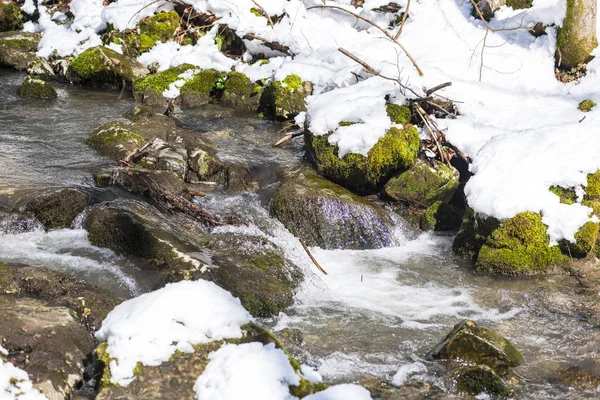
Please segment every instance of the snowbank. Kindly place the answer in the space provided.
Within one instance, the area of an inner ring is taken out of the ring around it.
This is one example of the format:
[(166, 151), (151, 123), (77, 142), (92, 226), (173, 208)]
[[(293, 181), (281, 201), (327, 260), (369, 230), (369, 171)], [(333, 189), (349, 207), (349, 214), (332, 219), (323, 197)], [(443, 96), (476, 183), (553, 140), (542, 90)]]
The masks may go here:
[[(0, 357), (0, 399), (5, 400), (48, 400), (47, 397), (42, 394), (36, 389), (34, 389), (27, 373), (11, 364), (10, 362), (3, 362)], [(5, 349), (0, 346), (0, 353), (7, 354)]]

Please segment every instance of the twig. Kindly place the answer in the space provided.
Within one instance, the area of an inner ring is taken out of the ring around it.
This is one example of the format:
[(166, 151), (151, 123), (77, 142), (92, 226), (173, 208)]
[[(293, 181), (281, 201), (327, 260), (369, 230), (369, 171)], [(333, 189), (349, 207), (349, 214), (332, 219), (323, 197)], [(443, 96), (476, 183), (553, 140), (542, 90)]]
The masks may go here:
[(300, 242), (310, 258), (315, 265), (324, 275), (328, 275), (328, 273), (323, 269), (312, 255), (303, 239), (300, 239)]
[(401, 34), (406, 20), (408, 16), (411, 0), (408, 0), (401, 23), (400, 27), (397, 33), (394, 38), (394, 40), (397, 40)]
[(327, 5), (318, 5), (307, 8), (307, 10), (316, 8), (333, 9), (337, 9), (352, 15), (357, 18), (371, 25), (382, 32), (385, 36), (398, 45), (406, 55), (416, 69), (420, 76), (423, 76), (424, 74), (414, 59), (403, 45), (393, 36), (389, 32), (373, 22), (368, 19), (357, 14), (351, 11), (339, 6)]
[(430, 135), (440, 155), (441, 161), (449, 165), (450, 165), (449, 161), (447, 160), (441, 147), (438, 141), (437, 136), (433, 130), (426, 117), (426, 113), (418, 103), (414, 103), (414, 107), (417, 112), (422, 120)]
[(425, 90), (426, 96), (429, 96), (435, 92), (444, 88), (448, 87), (452, 85), (452, 82), (447, 82), (438, 85), (426, 91)]
[(267, 12), (266, 11), (257, 1), (253, 0), (252, 1), (256, 6), (261, 13), (267, 20), (272, 29), (274, 29), (274, 25)]
[(145, 150), (150, 146), (154, 143), (153, 142), (158, 138), (155, 135), (152, 139), (141, 147), (137, 149), (136, 149), (130, 153), (124, 158), (118, 161), (118, 165), (121, 166), (127, 166), (132, 164), (132, 159), (143, 152)]
[(126, 82), (124, 78), (122, 81), (122, 85), (120, 93), (116, 101), (116, 102), (120, 102), (121, 101), (125, 90), (126, 84)]
[(198, 197), (204, 197), (207, 195), (205, 194), (204, 193), (192, 190), (189, 190), (190, 195)]
[(300, 136), (304, 134), (304, 132), (305, 131), (301, 130), (286, 135), (284, 136), (273, 144), (272, 147), (277, 147), (286, 142), (296, 137)]
[(289, 47), (276, 42), (271, 42), (264, 38), (257, 35), (250, 33), (246, 33), (243, 38), (247, 40), (258, 40), (263, 42), (266, 47), (271, 49), (272, 50), (279, 51), (283, 53), (288, 55), (292, 55), (290, 51)]

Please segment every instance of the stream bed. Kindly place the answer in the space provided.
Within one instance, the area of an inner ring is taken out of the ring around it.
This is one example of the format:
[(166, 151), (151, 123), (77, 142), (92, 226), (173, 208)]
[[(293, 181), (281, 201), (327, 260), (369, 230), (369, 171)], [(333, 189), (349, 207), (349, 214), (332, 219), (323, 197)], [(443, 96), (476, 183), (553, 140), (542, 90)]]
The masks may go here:
[[(520, 398), (596, 398), (598, 391), (574, 392), (553, 379), (561, 369), (578, 368), (597, 374), (600, 339), (597, 330), (578, 312), (577, 283), (573, 277), (499, 278), (474, 274), (471, 264), (455, 258), (451, 253), (452, 236), (422, 234), (415, 239), (406, 232), (397, 232), (404, 239), (401, 246), (367, 251), (310, 249), (328, 275), (321, 274), (309, 260), (298, 240), (277, 221), (270, 217), (266, 207), (270, 192), (278, 185), (278, 171), (303, 161), (302, 138), (276, 149), (270, 146), (279, 136), (283, 125), (260, 120), (254, 116), (208, 106), (203, 108), (178, 112), (181, 127), (206, 135), (217, 144), (221, 159), (245, 163), (260, 181), (262, 190), (257, 194), (224, 194), (216, 191), (197, 201), (204, 207), (221, 212), (235, 212), (251, 222), (248, 226), (215, 228), (223, 230), (248, 230), (267, 239), (283, 250), (288, 258), (306, 272), (307, 277), (296, 296), (296, 303), (277, 318), (262, 321), (273, 329), (294, 328), (302, 332), (305, 341), (298, 358), (317, 369), (328, 383), (359, 381), (373, 376), (399, 385), (410, 379), (442, 386), (438, 365), (428, 360), (425, 354), (458, 322), (468, 317), (510, 339), (523, 352), (525, 363), (514, 371), (520, 379)], [(99, 155), (84, 143), (90, 132), (102, 123), (121, 118), (134, 104), (129, 99), (117, 103), (118, 92), (93, 91), (67, 86), (60, 87), (58, 100), (50, 102), (25, 101), (14, 96), (23, 74), (0, 70), (0, 212), (15, 210), (36, 196), (60, 187), (84, 187), (100, 200), (136, 199), (116, 189), (95, 189), (91, 176), (93, 169), (109, 164), (109, 160)], [(11, 232), (0, 230), (0, 261), (15, 262), (53, 269), (98, 284), (124, 297), (132, 297), (151, 290), (154, 278), (112, 251), (91, 246), (81, 226), (74, 224), (73, 228), (54, 231)]]

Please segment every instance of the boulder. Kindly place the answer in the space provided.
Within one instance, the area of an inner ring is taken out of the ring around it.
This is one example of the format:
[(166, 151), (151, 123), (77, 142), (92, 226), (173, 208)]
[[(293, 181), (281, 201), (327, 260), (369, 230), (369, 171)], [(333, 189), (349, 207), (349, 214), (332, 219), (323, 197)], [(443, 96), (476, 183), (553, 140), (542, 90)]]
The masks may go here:
[(25, 70), (31, 62), (36, 59), (35, 53), (41, 37), (38, 33), (18, 32), (4, 32), (0, 34), (0, 66), (10, 67), (19, 70)]
[(117, 167), (98, 170), (94, 173), (94, 180), (99, 186), (104, 187), (111, 185), (121, 188), (132, 193), (152, 197), (155, 192), (161, 192), (169, 194), (171, 196), (188, 198), (189, 195), (187, 187), (182, 179), (172, 172), (166, 171), (158, 171), (141, 168), (132, 168)]
[(468, 259), (475, 260), (481, 248), (493, 231), (499, 227), (501, 223), (498, 219), (481, 214), (476, 213), (468, 206), (463, 214), (463, 218), (458, 232), (454, 240), (452, 248), (453, 252), (457, 255)]
[(123, 34), (124, 47), (129, 55), (133, 57), (148, 51), (158, 42), (165, 42), (171, 39), (175, 39), (176, 32), (180, 25), (180, 17), (175, 10), (170, 12), (161, 12), (150, 17), (142, 20), (135, 30)]
[(245, 74), (234, 71), (229, 73), (228, 74), (224, 86), (220, 101), (221, 105), (247, 111), (257, 111), (260, 105), (261, 97), (263, 90), (263, 86), (253, 83)]
[(460, 212), (454, 207), (443, 201), (437, 201), (426, 209), (420, 220), (420, 228), (425, 231), (455, 231), (459, 229), (462, 221)]
[(273, 116), (277, 119), (285, 119), (283, 120), (293, 119), (299, 113), (306, 110), (305, 98), (312, 94), (313, 86), (309, 81), (303, 81), (299, 76), (291, 74), (281, 81), (274, 81), (269, 88), (269, 95)]
[(189, 164), (190, 170), (198, 181), (214, 181), (212, 180), (221, 181), (218, 176), (222, 174), (225, 169), (225, 167), (212, 151), (210, 149), (202, 148), (195, 148), (189, 152)]
[(298, 172), (287, 177), (273, 196), (270, 207), (271, 213), (277, 218), (296, 236), (306, 241), (309, 246), (317, 246), (327, 249), (366, 249), (386, 247), (396, 244), (395, 231), (406, 223), (394, 214), (385, 210), (337, 185), (323, 178), (307, 167)]
[(248, 168), (242, 165), (234, 164), (227, 165), (226, 181), (227, 191), (231, 193), (252, 192), (257, 192), (259, 189), (259, 180), (254, 176), (252, 174)]
[(57, 97), (57, 93), (55, 88), (51, 85), (43, 80), (27, 76), (24, 81), (18, 89), (17, 94), (19, 97), (31, 99), (52, 99)]
[(28, 65), (27, 70), (27, 74), (31, 77), (39, 79), (46, 81), (53, 81), (57, 79), (57, 76), (52, 67), (47, 60), (41, 57), (37, 57)]
[(496, 374), (504, 375), (512, 368), (521, 364), (523, 360), (521, 353), (507, 340), (492, 330), (478, 325), (474, 322), (469, 320), (465, 320), (455, 325), (450, 333), (439, 343), (434, 348), (429, 354), (433, 359), (454, 360), (459, 360), (464, 362), (485, 365), (492, 369)]
[(99, 127), (93, 132), (87, 142), (92, 148), (115, 161), (117, 161), (125, 157), (134, 150), (139, 148), (145, 144), (145, 139), (129, 125), (116, 121), (110, 122)]
[(485, 365), (471, 365), (459, 367), (453, 371), (450, 378), (449, 386), (457, 393), (475, 396), (480, 394), (484, 394), (502, 397), (507, 397), (511, 396), (511, 392), (505, 384), (501, 377), (492, 369)]
[(44, 226), (48, 230), (66, 228), (70, 227), (75, 219), (85, 208), (91, 204), (91, 200), (88, 194), (74, 189), (65, 189), (61, 191), (50, 195), (37, 198), (26, 205), (26, 211), (31, 212)]
[(448, 201), (451, 199), (459, 185), (459, 173), (456, 169), (441, 162), (435, 161), (431, 164), (418, 158), (413, 165), (407, 170), (388, 181), (384, 187), (384, 192), (387, 196), (396, 201), (407, 201), (410, 203), (416, 203), (428, 207), (439, 201)]
[(104, 46), (98, 46), (86, 50), (75, 58), (69, 65), (66, 75), (67, 79), (74, 83), (99, 86), (104, 86), (121, 87), (124, 82), (131, 84), (134, 81), (147, 75), (149, 71), (144, 65), (134, 59), (128, 57), (118, 53)]
[(152, 74), (137, 80), (133, 84), (133, 94), (135, 100), (149, 106), (156, 106), (165, 107), (167, 104), (167, 99), (163, 96), (163, 92), (174, 82), (178, 80), (181, 74), (188, 70), (197, 68), (190, 64), (184, 64), (155, 74)]
[(13, 31), (17, 31), (22, 29), (21, 11), (19, 7), (16, 2), (10, 1), (0, 1), (0, 32)]
[(217, 86), (222, 85), (224, 80), (224, 74), (210, 68), (209, 70), (204, 70), (196, 74), (183, 85), (180, 90), (180, 96), (182, 107), (197, 107), (207, 104), (212, 101), (212, 95)]
[(320, 136), (313, 135), (308, 129), (305, 133), (305, 142), (310, 159), (314, 162), (318, 171), (327, 178), (343, 186), (356, 191), (373, 193), (381, 188), (393, 175), (410, 168), (415, 161), (420, 144), (419, 134), (415, 127), (407, 125), (403, 128), (393, 127), (371, 148), (366, 156), (359, 154), (346, 154), (341, 159), (338, 155), (338, 147), (328, 143), (329, 134)]

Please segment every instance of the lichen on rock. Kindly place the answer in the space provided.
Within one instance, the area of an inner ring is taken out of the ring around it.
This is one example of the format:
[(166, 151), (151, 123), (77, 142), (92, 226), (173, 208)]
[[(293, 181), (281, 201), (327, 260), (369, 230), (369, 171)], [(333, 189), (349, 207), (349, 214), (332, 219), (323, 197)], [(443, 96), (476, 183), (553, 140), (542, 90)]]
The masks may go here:
[(48, 83), (40, 79), (35, 78), (27, 76), (17, 91), (18, 96), (25, 98), (32, 99), (38, 99), (45, 100), (52, 99), (57, 97), (57, 93), (54, 87)]

